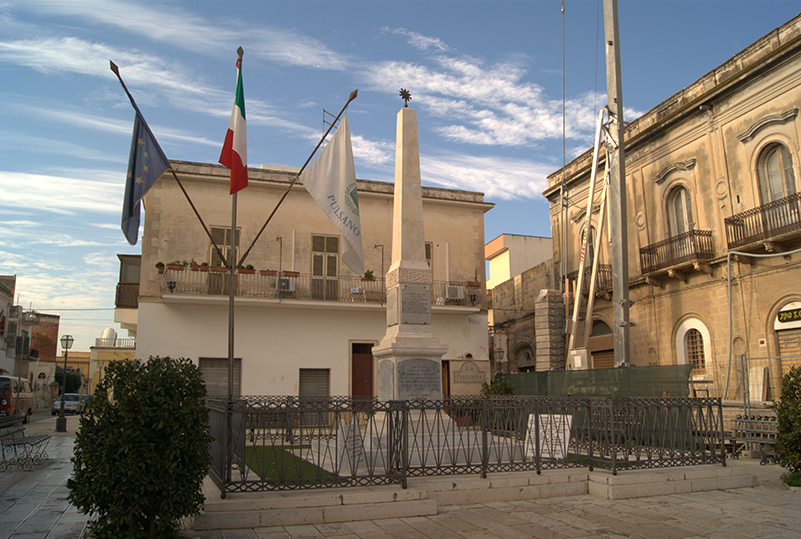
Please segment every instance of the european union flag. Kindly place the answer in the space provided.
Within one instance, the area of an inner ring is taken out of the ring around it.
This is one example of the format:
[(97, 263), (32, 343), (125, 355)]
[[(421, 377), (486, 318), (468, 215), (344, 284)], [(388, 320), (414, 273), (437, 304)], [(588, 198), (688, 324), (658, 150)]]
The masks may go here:
[(137, 241), (140, 222), (140, 201), (162, 173), (170, 164), (138, 109), (135, 108), (136, 116), (134, 125), (125, 192), (121, 227), (129, 243), (134, 246)]

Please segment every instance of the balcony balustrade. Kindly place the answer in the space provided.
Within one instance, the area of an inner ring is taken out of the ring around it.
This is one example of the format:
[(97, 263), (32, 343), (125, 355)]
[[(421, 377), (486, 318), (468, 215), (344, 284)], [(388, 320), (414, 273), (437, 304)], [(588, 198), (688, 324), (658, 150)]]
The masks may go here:
[(712, 236), (711, 231), (699, 230), (690, 230), (690, 231), (647, 246), (640, 249), (640, 259), (643, 276), (649, 274), (690, 263), (706, 263), (715, 257), (712, 245)]
[(118, 283), (116, 291), (115, 308), (138, 308), (139, 287), (139, 283)]
[[(597, 290), (612, 290), (612, 266), (608, 264), (598, 264), (598, 276), (596, 280), (596, 286)], [(585, 293), (589, 288), (592, 267), (589, 266), (584, 269), (583, 285)], [(576, 282), (579, 272), (577, 270), (567, 274), (567, 278)]]
[(97, 338), (95, 341), (95, 348), (114, 349), (135, 349), (135, 338), (127, 338), (123, 339), (115, 338)]
[(797, 235), (801, 230), (801, 193), (794, 194), (725, 219), (728, 248), (732, 250), (755, 243), (771, 241), (786, 235)]
[[(367, 280), (357, 277), (327, 277), (304, 274), (262, 275), (257, 271), (253, 273), (237, 273), (235, 277), (235, 295), (239, 297), (266, 298), (276, 298), (284, 300), (309, 300), (342, 302), (385, 303), (387, 298), (385, 280), (381, 278)], [(188, 269), (181, 271), (167, 269), (159, 277), (159, 284), (161, 295), (178, 294), (224, 296), (229, 294), (230, 274), (212, 271), (192, 271)], [(433, 282), (431, 289), (431, 305), (452, 305), (467, 306), (476, 305), (480, 287), (468, 286), (466, 282)]]

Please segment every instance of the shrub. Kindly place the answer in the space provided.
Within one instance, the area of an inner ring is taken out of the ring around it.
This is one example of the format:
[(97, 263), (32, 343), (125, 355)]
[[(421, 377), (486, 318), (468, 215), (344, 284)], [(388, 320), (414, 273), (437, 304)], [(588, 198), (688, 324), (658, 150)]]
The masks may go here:
[(482, 382), (481, 395), (514, 395), (514, 388), (510, 381), (505, 377), (498, 376), (489, 384), (486, 382)]
[(69, 500), (83, 512), (98, 515), (89, 535), (98, 538), (177, 537), (179, 518), (200, 513), (203, 502), (200, 486), (210, 464), (209, 448), (211, 440), (207, 410), (203, 401), (206, 391), (199, 371), (190, 360), (151, 357), (149, 361), (121, 361), (109, 363), (93, 397), (93, 406), (82, 417), (73, 457), (74, 477), (68, 480)]
[(778, 423), (775, 449), (781, 465), (787, 468), (792, 472), (801, 472), (801, 366), (794, 366), (784, 377), (782, 383), (781, 400), (776, 406)]

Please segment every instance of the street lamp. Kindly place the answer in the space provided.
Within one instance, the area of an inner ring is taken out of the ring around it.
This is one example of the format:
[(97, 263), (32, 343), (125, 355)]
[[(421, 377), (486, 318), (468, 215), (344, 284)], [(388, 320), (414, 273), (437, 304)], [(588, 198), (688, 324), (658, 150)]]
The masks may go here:
[(60, 411), (59, 416), (56, 422), (56, 432), (66, 432), (66, 420), (65, 411), (66, 389), (67, 367), (68, 350), (73, 346), (74, 338), (70, 335), (63, 335), (60, 340), (62, 347), (64, 350), (64, 367)]

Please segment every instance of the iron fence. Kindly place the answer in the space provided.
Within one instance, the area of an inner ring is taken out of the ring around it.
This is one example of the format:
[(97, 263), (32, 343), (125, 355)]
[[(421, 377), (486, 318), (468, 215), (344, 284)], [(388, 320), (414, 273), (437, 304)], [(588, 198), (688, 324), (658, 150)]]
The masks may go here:
[[(451, 397), (436, 401), (378, 401), (373, 399), (289, 397), (246, 397), (229, 404), (224, 400), (210, 398), (208, 402), (213, 437), (211, 477), (223, 493), (401, 483), (405, 488), (407, 477), (458, 474), (486, 474), (496, 472), (581, 467), (618, 470), (718, 463), (725, 463), (721, 400), (712, 398), (676, 399), (638, 398), (516, 397)], [(230, 414), (230, 431), (226, 427), (226, 413)]]

